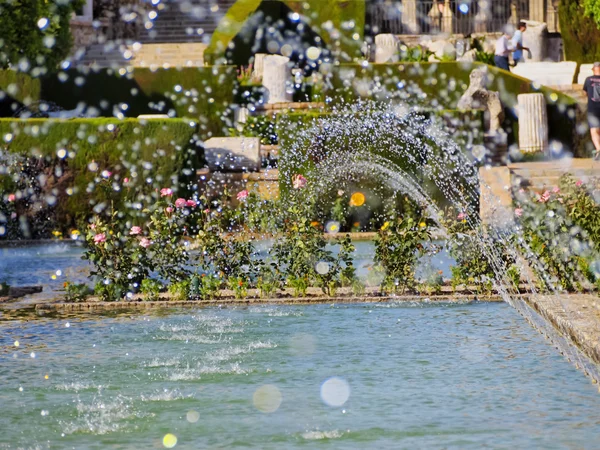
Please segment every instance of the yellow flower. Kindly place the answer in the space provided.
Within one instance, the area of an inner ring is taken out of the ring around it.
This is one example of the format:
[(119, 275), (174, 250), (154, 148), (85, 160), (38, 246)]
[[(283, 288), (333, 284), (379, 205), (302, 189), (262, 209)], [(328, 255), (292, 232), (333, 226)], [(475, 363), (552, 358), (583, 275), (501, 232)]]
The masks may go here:
[(419, 226), (422, 228), (426, 227), (426, 223), (425, 222), (421, 222), (420, 221)]
[(384, 231), (389, 228), (390, 222), (388, 221), (386, 221), (381, 228), (381, 231)]
[(75, 229), (76, 230), (72, 230), (71, 233), (72, 236), (79, 236), (80, 234), (80, 232), (79, 231)]
[(56, 230), (55, 229), (52, 233), (52, 235), (58, 238), (58, 237), (62, 236), (62, 233), (60, 231)]

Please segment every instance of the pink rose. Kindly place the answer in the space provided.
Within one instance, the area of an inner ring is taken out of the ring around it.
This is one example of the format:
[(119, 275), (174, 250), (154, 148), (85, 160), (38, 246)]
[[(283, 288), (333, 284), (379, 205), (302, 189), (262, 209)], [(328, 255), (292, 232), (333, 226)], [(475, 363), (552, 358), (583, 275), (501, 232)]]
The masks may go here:
[(151, 243), (150, 239), (143, 237), (140, 241), (140, 246), (142, 246), (144, 248), (148, 248), (151, 244)]
[(578, 180), (575, 184), (577, 187), (581, 187), (584, 184), (582, 180)]
[(99, 233), (94, 236), (94, 243), (97, 244), (98, 244), (106, 242), (106, 235), (103, 233)]
[(296, 189), (300, 189), (305, 187), (307, 183), (307, 179), (302, 175), (298, 174), (293, 177), (293, 188)]
[(248, 197), (249, 193), (247, 190), (243, 190), (239, 192), (238, 193), (236, 197), (238, 201), (243, 201)]
[(175, 207), (178, 208), (182, 208), (186, 206), (186, 200), (182, 198), (178, 198), (175, 202)]
[(174, 193), (173, 192), (171, 188), (162, 188), (160, 191), (161, 197), (170, 196)]
[(186, 201), (186, 206), (191, 207), (195, 207), (197, 204), (195, 200), (190, 199)]
[(552, 193), (557, 194), (561, 191), (560, 190), (558, 187), (554, 187), (552, 190)]
[(130, 235), (137, 235), (141, 234), (142, 230), (141, 227), (137, 226), (132, 226), (130, 230)]
[(173, 213), (174, 209), (170, 206), (168, 207), (166, 207), (166, 212), (170, 214), (171, 213)]
[(523, 213), (523, 210), (520, 208), (516, 208), (514, 212), (517, 217), (521, 217)]
[(13, 192), (13, 194), (9, 194), (8, 197), (8, 201), (10, 202), (14, 202), (16, 200), (16, 196)]
[(124, 178), (124, 183), (128, 183), (129, 182), (129, 178)]
[(539, 198), (538, 201), (542, 203), (544, 203), (548, 201), (550, 199), (551, 195), (550, 191), (546, 190)]
[(463, 212), (462, 212), (458, 214), (457, 219), (460, 220), (465, 220), (467, 218), (467, 214)]
[(209, 214), (210, 213), (210, 209), (208, 208), (207, 208), (203, 211), (205, 214)]
[(96, 228), (96, 224), (93, 223), (89, 225), (89, 227), (91, 230), (95, 230)]

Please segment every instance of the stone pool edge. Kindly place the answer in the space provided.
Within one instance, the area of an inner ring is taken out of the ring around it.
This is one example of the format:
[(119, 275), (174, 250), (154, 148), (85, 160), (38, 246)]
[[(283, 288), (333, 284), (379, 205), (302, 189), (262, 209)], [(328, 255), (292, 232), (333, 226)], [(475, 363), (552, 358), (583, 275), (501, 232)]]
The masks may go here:
[(559, 297), (539, 294), (526, 297), (525, 301), (560, 333), (596, 364), (600, 364), (600, 299), (596, 296), (585, 294), (567, 294), (558, 296)]
[(37, 311), (84, 311), (130, 309), (143, 309), (190, 307), (224, 306), (269, 305), (298, 305), (321, 304), (348, 304), (371, 303), (397, 303), (404, 302), (409, 303), (413, 302), (420, 303), (463, 303), (476, 301), (481, 302), (503, 302), (502, 298), (497, 295), (477, 297), (473, 295), (432, 296), (406, 295), (404, 296), (361, 296), (339, 297), (307, 297), (285, 298), (251, 298), (239, 299), (229, 298), (209, 300), (189, 300), (185, 301), (163, 300), (152, 301), (84, 302), (39, 303), (34, 305)]

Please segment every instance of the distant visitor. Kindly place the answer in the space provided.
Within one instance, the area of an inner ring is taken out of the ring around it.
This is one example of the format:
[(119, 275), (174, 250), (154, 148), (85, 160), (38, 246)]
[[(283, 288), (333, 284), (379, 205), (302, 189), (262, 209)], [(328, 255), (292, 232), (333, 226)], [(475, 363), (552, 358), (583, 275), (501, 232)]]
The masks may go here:
[(525, 22), (521, 21), (518, 25), (518, 28), (515, 32), (512, 38), (512, 45), (515, 49), (513, 53), (513, 60), (514, 62), (513, 67), (519, 63), (524, 61), (523, 51), (527, 51), (530, 55), (530, 49), (523, 46), (523, 34), (526, 30), (527, 26)]
[(509, 31), (506, 29), (502, 36), (496, 41), (494, 62), (496, 66), (509, 72), (509, 56), (515, 49), (510, 41), (511, 35)]
[(585, 79), (583, 88), (587, 95), (588, 99), (588, 122), (590, 129), (591, 137), (595, 148), (594, 159), (600, 159), (600, 62), (595, 62), (593, 65), (593, 75)]

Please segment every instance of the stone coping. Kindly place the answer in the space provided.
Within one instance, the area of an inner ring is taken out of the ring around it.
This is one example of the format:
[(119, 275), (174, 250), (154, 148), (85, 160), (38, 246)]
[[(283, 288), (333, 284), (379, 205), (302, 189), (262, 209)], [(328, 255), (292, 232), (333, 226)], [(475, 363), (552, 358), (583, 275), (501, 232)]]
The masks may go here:
[(600, 364), (600, 297), (588, 294), (542, 295), (530, 295), (526, 300), (528, 304), (546, 320), (552, 324), (563, 336), (569, 340), (596, 364)]
[(255, 110), (256, 112), (269, 111), (295, 110), (316, 109), (320, 109), (325, 108), (325, 103), (321, 102), (282, 102), (278, 103), (265, 104), (257, 105)]
[(489, 296), (459, 295), (450, 296), (446, 295), (423, 296), (415, 295), (404, 295), (402, 296), (376, 296), (322, 297), (266, 298), (251, 298), (239, 299), (231, 298), (207, 300), (199, 300), (177, 301), (169, 300), (147, 301), (130, 301), (108, 302), (96, 301), (69, 303), (39, 303), (35, 305), (35, 311), (61, 311), (65, 312), (84, 311), (122, 310), (138, 310), (180, 308), (236, 306), (257, 305), (299, 305), (322, 304), (401, 303), (449, 303), (492, 302), (499, 303), (503, 301), (501, 297), (496, 295)]

